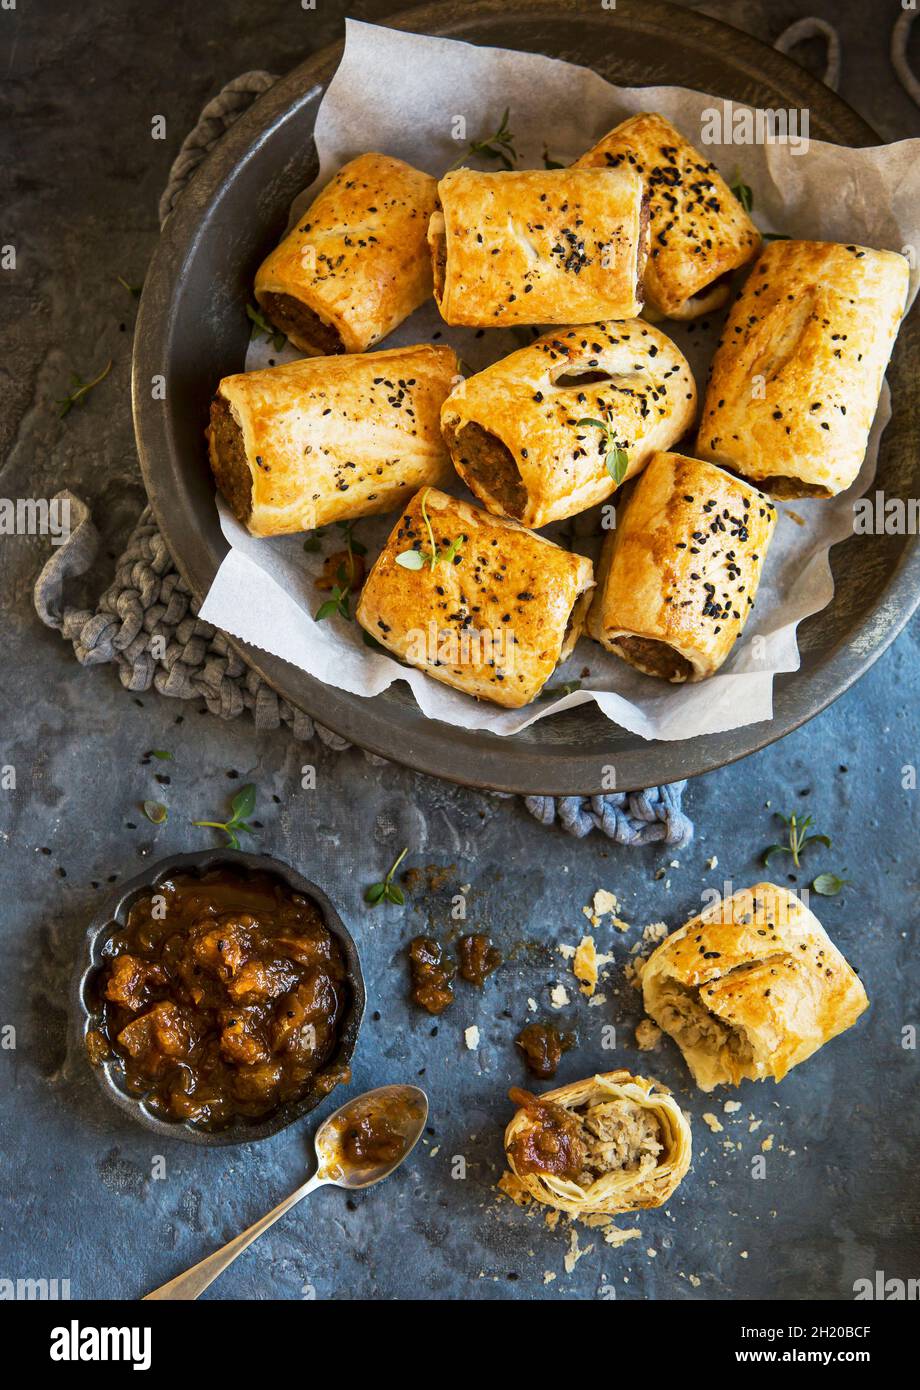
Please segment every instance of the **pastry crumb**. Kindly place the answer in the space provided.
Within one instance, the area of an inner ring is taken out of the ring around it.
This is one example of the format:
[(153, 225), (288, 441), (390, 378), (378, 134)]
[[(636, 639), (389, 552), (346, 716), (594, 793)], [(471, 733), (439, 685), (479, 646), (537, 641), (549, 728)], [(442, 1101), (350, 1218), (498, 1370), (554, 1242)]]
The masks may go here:
[(641, 1230), (637, 1228), (621, 1228), (615, 1225), (609, 1225), (604, 1232), (604, 1241), (614, 1247), (618, 1247), (630, 1240), (641, 1237)]
[(598, 960), (594, 938), (590, 936), (583, 936), (573, 957), (573, 972), (580, 983), (580, 992), (589, 997), (594, 994), (598, 979)]
[(497, 1184), (498, 1189), (513, 1202), (516, 1206), (525, 1207), (532, 1201), (531, 1196), (519, 1178), (508, 1169), (502, 1175)]
[(571, 1274), (579, 1260), (593, 1250), (593, 1244), (583, 1248), (579, 1247), (577, 1228), (573, 1227), (570, 1234), (569, 1249), (564, 1258), (563, 1262), (566, 1273)]
[(669, 929), (666, 923), (660, 921), (647, 925), (643, 930), (643, 934), (642, 938), (644, 942), (657, 944), (664, 940), (669, 934)]
[(761, 1150), (764, 1152), (769, 1152), (772, 1150), (774, 1142), (774, 1136), (771, 1134), (764, 1139), (761, 1143)]
[(714, 1134), (722, 1132), (724, 1128), (716, 1116), (711, 1112), (705, 1112), (702, 1117), (704, 1122)]
[(692, 1287), (697, 1288), (701, 1287), (701, 1280), (698, 1276), (690, 1274), (688, 1277), (690, 1283)]
[(556, 1272), (548, 1270), (544, 1272), (543, 1279), (544, 1285), (547, 1285), (554, 1281), (557, 1277)]
[(557, 984), (550, 989), (550, 999), (552, 1007), (556, 1009), (560, 1009), (569, 1005), (571, 1001), (568, 993), (563, 985)]
[(636, 1044), (641, 1051), (652, 1051), (657, 1049), (661, 1041), (663, 1031), (650, 1019), (643, 1019), (637, 1026), (635, 1030)]
[(705, 867), (710, 870), (713, 870), (718, 867), (718, 857), (714, 855), (706, 861)]
[(735, 1113), (741, 1109), (741, 1104), (739, 1101), (731, 1100), (727, 1100), (724, 1104), (723, 1109), (725, 1114), (731, 1114)]
[(480, 1046), (480, 1031), (477, 1025), (473, 1025), (465, 1029), (464, 1034), (465, 1044), (468, 1050), (475, 1051)]

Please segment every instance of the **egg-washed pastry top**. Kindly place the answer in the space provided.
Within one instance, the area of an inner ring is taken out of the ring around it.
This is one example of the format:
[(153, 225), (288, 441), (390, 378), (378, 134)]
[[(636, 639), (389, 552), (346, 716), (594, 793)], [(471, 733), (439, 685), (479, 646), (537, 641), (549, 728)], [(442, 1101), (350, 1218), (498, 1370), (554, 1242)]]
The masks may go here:
[(662, 1205), (673, 1193), (689, 1168), (692, 1152), (691, 1129), (679, 1106), (666, 1087), (622, 1069), (579, 1081), (536, 1096), (514, 1088), (509, 1095), (519, 1107), (506, 1130), (504, 1142), (508, 1166), (532, 1199), (575, 1216), (612, 1215)]
[(434, 488), (424, 488), (406, 505), (363, 587), (356, 617), (362, 627), (395, 655), (453, 688), (511, 709), (533, 701), (560, 661), (572, 650), (580, 634), (593, 576), (591, 560), (570, 552), (508, 520), (490, 515)]
[(557, 329), (455, 386), (442, 410), (442, 427), (457, 471), (486, 508), (536, 527), (574, 515), (609, 497), (619, 485), (608, 464), (612, 448), (622, 448), (627, 457), (621, 482), (639, 473), (653, 453), (674, 443), (694, 422), (697, 390), (687, 361), (667, 335), (638, 318)]
[(752, 611), (777, 516), (774, 504), (754, 487), (707, 462), (672, 452), (654, 455), (618, 514), (616, 527), (605, 538), (594, 597), (586, 624), (588, 633), (608, 649), (644, 673), (676, 682), (702, 680), (717, 671), (729, 656)]
[(641, 282), (648, 241), (647, 207), (642, 182), (632, 170), (540, 170), (485, 173), (462, 169), (444, 175), (438, 186), (439, 207), (431, 219), (429, 234), (436, 301), (447, 324), (484, 327), (504, 327), (514, 324), (575, 323), (637, 316), (642, 306)]
[(743, 474), (775, 497), (833, 497), (854, 483), (862, 465), (885, 371), (905, 309), (910, 268), (904, 255), (849, 244), (780, 240), (769, 245), (758, 260), (729, 314), (713, 362), (697, 439), (697, 453)]
[(392, 510), (421, 485), (444, 481), (454, 475), (439, 427), (439, 412), (459, 367), (453, 350), (443, 345), (424, 344), (363, 355), (307, 359), (222, 379), (212, 404), (208, 434), (210, 463), (218, 486), (239, 520), (256, 536), (291, 534), (326, 524)]
[(864, 987), (813, 913), (788, 889), (765, 881), (717, 902), (668, 937), (643, 966), (641, 977), (645, 1008), (657, 1024), (676, 1040), (699, 1088), (709, 1092), (717, 1085), (770, 1077), (777, 1081), (833, 1038), (851, 1026), (869, 1005)]
[(432, 294), (432, 275), (427, 249), (427, 228), (436, 200), (436, 180), (402, 161), (383, 154), (367, 152), (344, 165), (258, 269), (254, 295), (267, 317), (302, 351), (315, 355), (361, 352), (381, 340)]
[(729, 298), (731, 273), (752, 259), (762, 243), (759, 232), (712, 162), (692, 146), (665, 117), (652, 111), (634, 115), (612, 130), (576, 162), (575, 167), (632, 168), (642, 177), (648, 192), (650, 221), (649, 253), (643, 279), (648, 308), (669, 318), (692, 319), (717, 308)]

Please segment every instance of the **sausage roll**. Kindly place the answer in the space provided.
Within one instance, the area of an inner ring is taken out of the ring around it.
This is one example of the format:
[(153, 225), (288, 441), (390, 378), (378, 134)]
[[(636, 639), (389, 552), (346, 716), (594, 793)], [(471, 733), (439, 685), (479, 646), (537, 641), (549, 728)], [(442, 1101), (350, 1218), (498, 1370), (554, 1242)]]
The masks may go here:
[(446, 174), (437, 187), (440, 205), (431, 219), (429, 234), (436, 301), (447, 324), (493, 328), (517, 324), (568, 323), (633, 317), (642, 309), (641, 281), (648, 245), (648, 217), (642, 181), (632, 170), (564, 170), (485, 173), (462, 169)]
[(289, 534), (336, 521), (384, 512), (397, 506), (421, 485), (444, 481), (453, 475), (439, 425), (439, 412), (457, 372), (457, 358), (450, 348), (425, 344), (360, 356), (303, 359), (292, 363), (222, 379), (212, 404), (208, 434), (210, 462), (217, 484), (238, 519), (257, 537)]
[(507, 515), (535, 528), (576, 514), (612, 495), (618, 485), (611, 467), (615, 447), (626, 452), (621, 481), (638, 473), (655, 451), (669, 447), (694, 423), (697, 390), (687, 361), (667, 336), (640, 319), (556, 330), (457, 385), (442, 410), (442, 427), (455, 467), (479, 500), (492, 512)]
[(397, 656), (449, 686), (506, 707), (517, 708), (533, 701), (559, 662), (569, 655), (579, 637), (593, 579), (592, 563), (507, 520), (495, 517), (436, 490), (425, 488), (407, 504), (364, 585), (355, 617), (364, 629)]
[(718, 902), (665, 939), (646, 962), (641, 975), (645, 1008), (658, 1025), (676, 1040), (699, 1088), (708, 1092), (718, 1085), (773, 1077), (777, 1082), (831, 1039), (849, 1028), (869, 1005), (861, 982), (811, 911), (790, 891), (770, 883), (761, 883)]
[(304, 352), (312, 356), (362, 352), (388, 334), (432, 294), (432, 278), (426, 243), (428, 224), (436, 203), (436, 180), (400, 160), (370, 152), (347, 163), (318, 196), (281, 243), (260, 266), (255, 279), (255, 296), (266, 316)]
[(643, 280), (646, 302), (652, 313), (680, 320), (692, 319), (720, 307), (729, 298), (731, 273), (754, 257), (761, 243), (758, 231), (713, 164), (704, 158), (660, 113), (639, 113), (619, 125), (574, 164), (576, 168), (634, 169), (643, 179), (649, 194), (650, 244)]
[(675, 453), (658, 453), (647, 466), (604, 542), (596, 592), (587, 621), (588, 634), (639, 670), (674, 682), (699, 681), (713, 674), (726, 660), (754, 605), (764, 560), (776, 523), (776, 507), (753, 487), (708, 463)]
[(534, 1200), (577, 1217), (600, 1214), (613, 1215), (663, 1205), (676, 1189), (691, 1164), (692, 1141), (689, 1124), (670, 1092), (658, 1083), (620, 1070), (602, 1074), (535, 1096), (514, 1087), (509, 1096), (519, 1107), (505, 1132), (505, 1153), (511, 1170)]
[(850, 487), (860, 471), (885, 372), (906, 303), (910, 267), (901, 254), (833, 243), (776, 241), (765, 249), (733, 306), (714, 358), (697, 440), (697, 453), (742, 473), (777, 498), (830, 497)]

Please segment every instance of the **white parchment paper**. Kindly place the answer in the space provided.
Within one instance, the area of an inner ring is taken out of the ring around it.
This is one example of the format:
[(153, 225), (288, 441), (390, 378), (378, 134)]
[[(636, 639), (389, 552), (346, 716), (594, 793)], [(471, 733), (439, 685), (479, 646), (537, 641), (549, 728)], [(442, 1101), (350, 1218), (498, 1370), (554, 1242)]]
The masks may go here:
[[(673, 87), (620, 88), (590, 71), (545, 57), (408, 34), (348, 20), (344, 57), (321, 105), (315, 127), (321, 173), (291, 210), (294, 216), (344, 163), (364, 151), (383, 151), (440, 176), (470, 141), (490, 135), (508, 106), (519, 168), (544, 167), (545, 158), (568, 164), (617, 123), (639, 110), (660, 110), (713, 161), (730, 183), (740, 177), (753, 191), (753, 215), (760, 228), (802, 238), (850, 242), (905, 252), (915, 267), (920, 239), (920, 139), (856, 151), (810, 140), (804, 153), (792, 143), (731, 143), (741, 107), (726, 108), (719, 97)], [(682, 739), (770, 719), (774, 675), (798, 668), (797, 623), (826, 606), (833, 594), (828, 549), (852, 532), (852, 505), (874, 478), (879, 438), (891, 414), (886, 384), (860, 477), (848, 492), (832, 500), (783, 503), (754, 613), (730, 660), (717, 675), (698, 685), (674, 686), (642, 675), (585, 637), (538, 701), (521, 711), (504, 710), (461, 694), (364, 646), (358, 625), (336, 617), (317, 623), (312, 617), (324, 597), (314, 586), (324, 556), (305, 553), (302, 537), (254, 540), (219, 501), (222, 527), (231, 547), (200, 612), (207, 621), (343, 690), (369, 697), (405, 680), (426, 716), (507, 736), (557, 712), (593, 700), (609, 719), (646, 738)], [(451, 342), (468, 370), (478, 370), (532, 339), (529, 329), (495, 332), (448, 329), (430, 300), (380, 347), (435, 340)], [(696, 325), (660, 324), (690, 360), (702, 399), (708, 367), (725, 310)], [(565, 527), (569, 544), (596, 559), (601, 535), (597, 509), (546, 531), (552, 539)], [(359, 522), (356, 530), (373, 560), (395, 521), (392, 515)], [(276, 352), (264, 340), (251, 345), (246, 369), (298, 357), (292, 348)], [(702, 143), (713, 107), (721, 112), (726, 143)], [(342, 547), (334, 527), (322, 542), (326, 555)], [(556, 699), (553, 692), (579, 679), (582, 686)], [(918, 289), (917, 268), (911, 274), (911, 300)]]

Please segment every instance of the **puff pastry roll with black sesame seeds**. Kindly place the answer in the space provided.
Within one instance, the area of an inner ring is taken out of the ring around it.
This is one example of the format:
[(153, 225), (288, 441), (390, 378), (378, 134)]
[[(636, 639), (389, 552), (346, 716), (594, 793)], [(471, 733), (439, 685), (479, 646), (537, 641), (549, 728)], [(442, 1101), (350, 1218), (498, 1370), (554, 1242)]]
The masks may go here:
[(574, 1216), (612, 1215), (664, 1205), (688, 1171), (692, 1155), (692, 1135), (686, 1118), (668, 1089), (655, 1082), (618, 1069), (535, 1096), (514, 1087), (509, 1096), (519, 1107), (505, 1131), (505, 1152), (510, 1170), (534, 1200)]
[(356, 615), (361, 626), (392, 653), (451, 687), (509, 708), (518, 708), (534, 700), (559, 662), (567, 657), (579, 638), (593, 580), (593, 567), (588, 559), (565, 550), (513, 522), (493, 516), (435, 489), (425, 488), (407, 504), (364, 585)]
[(700, 681), (720, 669), (741, 633), (754, 604), (765, 557), (776, 523), (775, 506), (756, 489), (711, 464), (675, 453), (659, 453), (649, 462), (604, 544), (595, 595), (586, 626), (591, 636), (640, 671), (675, 682)]
[(776, 1082), (833, 1038), (850, 1027), (869, 1006), (865, 988), (812, 912), (792, 892), (771, 883), (761, 883), (714, 904), (664, 940), (644, 965), (641, 976), (645, 1009), (678, 1044), (699, 1088), (708, 1092), (718, 1085), (772, 1077)]
[(439, 206), (431, 219), (429, 231), (435, 297), (444, 320), (452, 326), (501, 327), (516, 324), (574, 323), (634, 317), (642, 308), (641, 284), (648, 243), (647, 207), (642, 182), (632, 170), (572, 170), (483, 172), (462, 169), (446, 174), (438, 185)]
[(884, 375), (905, 308), (909, 275), (908, 261), (898, 253), (832, 243), (779, 240), (762, 253), (733, 306), (714, 358), (697, 440), (697, 452), (746, 476), (776, 498), (830, 497), (848, 488), (856, 479), (864, 457)]
[(344, 165), (256, 272), (255, 296), (265, 315), (305, 354), (361, 353), (386, 336), (432, 294), (432, 275), (426, 244), (428, 224), (436, 202), (436, 180), (400, 160), (369, 152)]
[(574, 167), (631, 168), (641, 176), (648, 191), (650, 224), (649, 253), (643, 280), (648, 310), (673, 319), (687, 320), (715, 310), (728, 300), (731, 274), (754, 257), (761, 243), (759, 232), (712, 163), (696, 150), (663, 115), (653, 112), (634, 115), (615, 128), (578, 160)]
[(330, 523), (390, 511), (422, 485), (445, 481), (454, 475), (439, 426), (439, 411), (459, 368), (452, 348), (425, 344), (358, 356), (312, 358), (222, 379), (212, 404), (208, 434), (209, 458), (216, 482), (237, 518), (257, 537), (290, 534)]
[(639, 473), (653, 453), (674, 444), (694, 423), (697, 389), (687, 362), (670, 338), (640, 319), (555, 330), (456, 386), (442, 410), (442, 428), (456, 469), (480, 501), (493, 513), (507, 515), (535, 528), (576, 514), (612, 495), (618, 486), (613, 450), (621, 449), (621, 482)]

